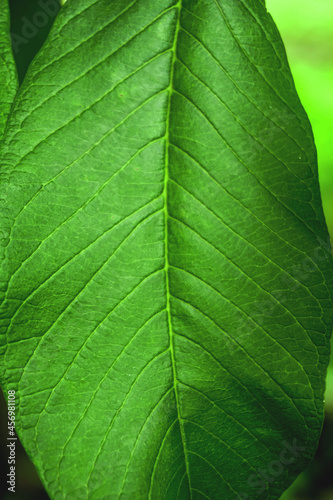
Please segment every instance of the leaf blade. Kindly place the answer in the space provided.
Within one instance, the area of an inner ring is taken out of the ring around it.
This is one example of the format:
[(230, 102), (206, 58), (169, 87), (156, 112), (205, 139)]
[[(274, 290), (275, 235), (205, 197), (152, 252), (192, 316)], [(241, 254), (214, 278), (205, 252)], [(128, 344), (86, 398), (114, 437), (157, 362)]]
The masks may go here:
[[(267, 498), (276, 498), (312, 456), (321, 429), (324, 377), (329, 354), (331, 265), (325, 243), (327, 233), (321, 209), (311, 128), (297, 98), (278, 34), (261, 3), (184, 2), (151, 2), (149, 10), (143, 2), (94, 2), (86, 0), (65, 5), (45, 46), (34, 61), (13, 110), (2, 154), (12, 180), (7, 193), (10, 237), (1, 271), (7, 286), (2, 306), (5, 380), (20, 393), (19, 435), (34, 461), (52, 498), (186, 498), (251, 495), (263, 488)], [(308, 448), (288, 468), (281, 462), (280, 455), (295, 440)], [(283, 469), (273, 481), (258, 476), (259, 469), (277, 462)], [(17, 162), (10, 156), (15, 143)]]

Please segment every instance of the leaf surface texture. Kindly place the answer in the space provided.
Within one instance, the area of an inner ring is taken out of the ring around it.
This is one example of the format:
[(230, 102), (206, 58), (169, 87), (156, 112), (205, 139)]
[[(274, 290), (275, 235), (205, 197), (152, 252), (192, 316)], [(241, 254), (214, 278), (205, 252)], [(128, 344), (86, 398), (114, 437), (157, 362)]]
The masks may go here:
[[(313, 456), (322, 426), (324, 382), (329, 355), (332, 273), (318, 183), (315, 149), (310, 124), (297, 96), (279, 34), (262, 1), (256, 0), (149, 0), (70, 0), (62, 9), (43, 48), (33, 61), (13, 107), (2, 150), (1, 230), (4, 236), (1, 287), (2, 381), (18, 393), (18, 434), (35, 464), (51, 499), (185, 500), (255, 498), (276, 499)], [(284, 449), (296, 441), (303, 451), (294, 459), (271, 481), (261, 478), (257, 471), (279, 462)]]

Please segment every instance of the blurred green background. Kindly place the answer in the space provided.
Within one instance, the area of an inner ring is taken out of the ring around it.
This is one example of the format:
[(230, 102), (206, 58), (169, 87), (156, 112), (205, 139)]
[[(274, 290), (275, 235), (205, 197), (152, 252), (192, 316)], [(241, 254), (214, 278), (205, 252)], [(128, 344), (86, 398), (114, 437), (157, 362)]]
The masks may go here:
[[(333, 61), (333, 0), (266, 0), (267, 7), (278, 27), (285, 45), (289, 61), (299, 95), (311, 121), (318, 152), (320, 182), (325, 213), (328, 227), (333, 241)], [(279, 500), (333, 500), (333, 360), (328, 372), (326, 395), (326, 414), (323, 432), (318, 451), (312, 463)], [(54, 20), (51, 10), (44, 16), (45, 24), (34, 33), (33, 27), (27, 25), (33, 21), (35, 13), (41, 10), (37, 0), (10, 0), (12, 20), (11, 29), (17, 49), (15, 54), (21, 82), (33, 56), (41, 47)], [(44, 500), (48, 498), (31, 463), (18, 443), (17, 484), (16, 500)], [(2, 395), (1, 435), (3, 439), (6, 433), (6, 407)], [(25, 41), (19, 38), (23, 31), (31, 36), (25, 37)], [(4, 462), (2, 469), (5, 475), (8, 465)], [(7, 494), (1, 498), (6, 500), (13, 496)], [(56, 4), (58, 0), (48, 0), (49, 4)], [(38, 20), (43, 25), (43, 15)]]

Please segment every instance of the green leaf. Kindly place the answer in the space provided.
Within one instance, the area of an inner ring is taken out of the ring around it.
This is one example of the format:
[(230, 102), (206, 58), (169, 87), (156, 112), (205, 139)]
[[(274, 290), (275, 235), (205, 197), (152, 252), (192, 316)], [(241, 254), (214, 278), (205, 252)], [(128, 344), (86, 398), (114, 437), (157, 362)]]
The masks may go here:
[(149, 0), (70, 0), (62, 9), (43, 48), (33, 61), (15, 102), (2, 149), (2, 171), (9, 181), (1, 186), (1, 230), (4, 236), (1, 282), (2, 384), (17, 393), (17, 433), (32, 459), (51, 498), (133, 500), (276, 499), (313, 457), (322, 427), (324, 389), (332, 321), (332, 263), (320, 198), (315, 149), (310, 124), (297, 96), (280, 37), (261, 0)]
[(8, 0), (0, 0), (0, 142), (2, 139), (4, 130), (9, 112), (13, 101), (17, 91), (18, 84), (16, 70), (11, 47), (11, 42), (9, 34), (9, 17)]

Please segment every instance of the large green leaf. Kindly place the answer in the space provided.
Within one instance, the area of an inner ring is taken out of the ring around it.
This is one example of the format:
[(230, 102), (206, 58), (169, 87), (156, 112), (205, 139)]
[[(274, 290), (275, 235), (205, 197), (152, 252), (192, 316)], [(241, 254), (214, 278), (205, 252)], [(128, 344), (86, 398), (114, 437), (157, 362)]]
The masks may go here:
[(324, 388), (332, 320), (331, 296), (332, 267), (318, 184), (315, 147), (310, 126), (295, 91), (280, 37), (261, 0), (94, 0), (69, 0), (61, 11), (44, 46), (35, 59), (15, 101), (2, 150), (2, 172), (9, 181), (2, 186), (1, 230), (5, 238), (1, 280), (2, 383), (17, 393), (17, 431), (35, 465), (50, 496), (55, 499), (172, 500), (276, 499), (308, 462), (315, 451), (322, 426)]

